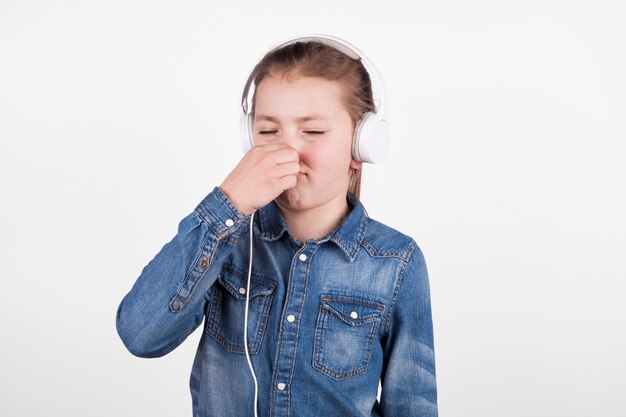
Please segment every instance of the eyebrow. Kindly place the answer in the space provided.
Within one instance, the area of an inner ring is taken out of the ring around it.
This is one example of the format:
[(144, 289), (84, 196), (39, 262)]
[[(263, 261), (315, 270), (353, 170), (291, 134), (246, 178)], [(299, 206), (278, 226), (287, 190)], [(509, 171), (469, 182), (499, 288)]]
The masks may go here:
[[(311, 120), (329, 120), (329, 119), (319, 114), (310, 114), (312, 115), (295, 118), (297, 122), (303, 122)], [(256, 114), (255, 119), (260, 120), (266, 120), (274, 122), (278, 122), (278, 119), (272, 116), (266, 115), (257, 115)]]

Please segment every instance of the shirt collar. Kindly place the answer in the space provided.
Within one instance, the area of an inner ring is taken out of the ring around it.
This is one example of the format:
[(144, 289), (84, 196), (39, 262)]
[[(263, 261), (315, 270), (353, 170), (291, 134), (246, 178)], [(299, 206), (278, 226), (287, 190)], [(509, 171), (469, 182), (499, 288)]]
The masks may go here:
[[(338, 227), (322, 238), (313, 240), (317, 245), (328, 240), (333, 241), (345, 254), (352, 262), (356, 256), (357, 251), (364, 236), (368, 215), (359, 199), (353, 194), (348, 191), (347, 196), (348, 203), (352, 208), (346, 217)], [(288, 226), (274, 201), (272, 201), (258, 210), (258, 222), (256, 222), (261, 232), (260, 236), (262, 240), (273, 241), (279, 239), (285, 231), (290, 235), (291, 233)]]

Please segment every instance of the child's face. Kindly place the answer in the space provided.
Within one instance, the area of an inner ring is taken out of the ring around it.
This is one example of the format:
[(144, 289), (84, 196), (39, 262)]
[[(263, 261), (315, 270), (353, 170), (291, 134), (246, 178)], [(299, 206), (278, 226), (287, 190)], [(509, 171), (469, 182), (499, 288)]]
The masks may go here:
[[(286, 79), (279, 76), (268, 76), (262, 80), (256, 88), (255, 117), (253, 125), (255, 146), (273, 143), (283, 142), (297, 150), (300, 160), (300, 170), (307, 175), (298, 175), (296, 186), (283, 192), (276, 200), (281, 207), (296, 210), (317, 207), (329, 202), (337, 207), (345, 202), (345, 196), (348, 188), (352, 158), (351, 147), (354, 128), (349, 114), (341, 100), (339, 83), (315, 77), (299, 77)], [(354, 161), (353, 166), (360, 167), (360, 162)]]

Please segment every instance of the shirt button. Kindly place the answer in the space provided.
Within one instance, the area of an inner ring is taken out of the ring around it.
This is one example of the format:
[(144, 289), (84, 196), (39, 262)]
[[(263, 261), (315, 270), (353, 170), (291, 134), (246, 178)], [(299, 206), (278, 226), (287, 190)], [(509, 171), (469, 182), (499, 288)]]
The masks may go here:
[(352, 311), (350, 315), (353, 319), (359, 318), (358, 317), (358, 313), (356, 311)]
[(282, 391), (285, 389), (286, 385), (286, 384), (281, 382), (277, 384), (277, 388)]
[(234, 221), (231, 219), (227, 219), (225, 222), (226, 226), (230, 227), (234, 225)]
[(239, 293), (241, 294), (245, 294), (246, 292), (246, 288), (242, 287), (239, 288)]
[(306, 254), (303, 253), (299, 255), (299, 259), (302, 261), (306, 261), (307, 257)]
[(295, 321), (295, 317), (294, 315), (290, 315), (287, 317), (287, 321), (289, 322), (293, 322)]

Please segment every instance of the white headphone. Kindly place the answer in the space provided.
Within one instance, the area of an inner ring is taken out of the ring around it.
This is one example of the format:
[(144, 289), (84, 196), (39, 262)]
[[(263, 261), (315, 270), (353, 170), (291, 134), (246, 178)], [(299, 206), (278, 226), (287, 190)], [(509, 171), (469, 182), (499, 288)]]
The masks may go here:
[[(371, 81), (373, 98), (376, 111), (365, 113), (356, 125), (352, 145), (352, 158), (358, 161), (373, 163), (379, 162), (385, 155), (389, 146), (389, 125), (386, 119), (387, 111), (387, 101), (384, 80), (372, 62), (360, 51), (354, 46), (339, 38), (323, 34), (309, 34), (289, 39), (279, 43), (269, 50), (266, 54), (287, 45), (301, 41), (318, 41), (333, 47), (354, 59), (360, 60), (368, 73)], [(248, 112), (250, 101), (255, 87), (253, 77), (251, 73), (243, 91), (241, 104), (242, 112), (240, 120), (241, 142), (244, 153), (251, 149), (253, 145), (253, 119), (252, 114)]]

